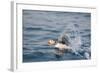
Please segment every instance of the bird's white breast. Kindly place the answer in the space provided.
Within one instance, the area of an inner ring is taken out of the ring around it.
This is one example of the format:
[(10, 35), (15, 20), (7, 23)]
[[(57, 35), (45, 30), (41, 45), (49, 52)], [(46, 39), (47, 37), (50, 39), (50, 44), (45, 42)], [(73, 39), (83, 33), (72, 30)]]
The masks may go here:
[(66, 45), (61, 43), (57, 43), (55, 46), (55, 47), (60, 49), (61, 50), (65, 49), (69, 49), (70, 47)]

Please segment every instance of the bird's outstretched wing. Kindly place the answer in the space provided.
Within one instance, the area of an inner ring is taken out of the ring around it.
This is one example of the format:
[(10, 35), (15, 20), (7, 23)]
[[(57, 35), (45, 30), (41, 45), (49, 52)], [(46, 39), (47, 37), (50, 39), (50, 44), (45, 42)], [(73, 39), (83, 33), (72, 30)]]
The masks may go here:
[(58, 38), (58, 42), (60, 42), (64, 44), (69, 45), (70, 44), (70, 40), (68, 35), (67, 34), (63, 34)]

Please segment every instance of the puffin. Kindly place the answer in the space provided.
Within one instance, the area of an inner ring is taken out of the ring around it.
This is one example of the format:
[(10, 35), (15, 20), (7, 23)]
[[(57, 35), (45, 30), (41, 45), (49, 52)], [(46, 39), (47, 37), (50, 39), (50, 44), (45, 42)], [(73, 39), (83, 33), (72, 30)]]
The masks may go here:
[(54, 47), (56, 51), (55, 52), (56, 57), (59, 58), (64, 55), (65, 52), (67, 51), (67, 52), (71, 51), (70, 43), (67, 36), (63, 35), (63, 36), (59, 38), (61, 39), (52, 39), (48, 40), (48, 44), (49, 46), (53, 46)]

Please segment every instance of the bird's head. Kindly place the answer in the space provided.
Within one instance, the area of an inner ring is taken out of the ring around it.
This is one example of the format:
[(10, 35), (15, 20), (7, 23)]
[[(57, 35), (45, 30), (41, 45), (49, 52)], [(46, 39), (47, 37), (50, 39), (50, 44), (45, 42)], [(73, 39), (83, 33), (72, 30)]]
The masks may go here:
[(48, 45), (53, 45), (57, 42), (53, 40), (48, 40)]

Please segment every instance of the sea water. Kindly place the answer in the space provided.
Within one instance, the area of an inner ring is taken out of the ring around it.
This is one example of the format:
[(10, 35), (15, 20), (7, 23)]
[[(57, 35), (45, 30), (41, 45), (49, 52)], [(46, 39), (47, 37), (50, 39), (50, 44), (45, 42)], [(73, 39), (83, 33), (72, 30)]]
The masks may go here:
[[(91, 58), (91, 15), (90, 13), (74, 12), (69, 12), (51, 11), (47, 11), (29, 10), (23, 10), (23, 42), (23, 52), (22, 54), (23, 58), (23, 62), (40, 62), (44, 61), (44, 62), (48, 61), (52, 61), (69, 60), (87, 60)], [(48, 44), (48, 40), (51, 39), (58, 39), (58, 37), (62, 35), (65, 30), (66, 32), (66, 33), (69, 37), (72, 44), (73, 51), (71, 52), (66, 52), (59, 60), (55, 55), (55, 51), (54, 47), (49, 46)]]

